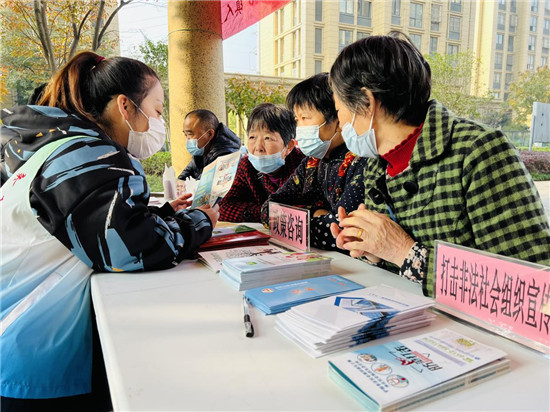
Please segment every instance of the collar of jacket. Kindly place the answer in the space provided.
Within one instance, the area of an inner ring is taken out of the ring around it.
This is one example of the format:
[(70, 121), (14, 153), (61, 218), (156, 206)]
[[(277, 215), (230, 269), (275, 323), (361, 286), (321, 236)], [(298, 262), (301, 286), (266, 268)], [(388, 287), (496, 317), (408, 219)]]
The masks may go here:
[(445, 152), (450, 144), (451, 138), (451, 132), (453, 125), (454, 117), (445, 107), (435, 100), (430, 100), (429, 106), (423, 128), (412, 153), (411, 159), (409, 164), (412, 169), (415, 165), (427, 162), (439, 157)]

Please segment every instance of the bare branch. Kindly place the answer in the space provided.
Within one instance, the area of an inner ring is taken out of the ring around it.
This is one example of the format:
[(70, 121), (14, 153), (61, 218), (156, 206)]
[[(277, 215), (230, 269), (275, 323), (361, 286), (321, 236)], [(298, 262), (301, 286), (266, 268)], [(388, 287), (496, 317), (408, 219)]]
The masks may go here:
[(109, 17), (106, 22), (101, 29), (101, 30), (97, 39), (97, 43), (95, 48), (92, 48), (93, 51), (97, 50), (100, 46), (107, 29), (116, 15), (120, 10), (123, 7), (127, 5), (133, 1), (134, 0), (120, 0), (120, 4), (119, 5), (112, 13)]
[(47, 22), (46, 9), (47, 5), (45, 0), (34, 0), (34, 8), (37, 24), (38, 31), (44, 54), (49, 66), (52, 75), (57, 69), (56, 64), (54, 57), (53, 48), (49, 34), (48, 26)]

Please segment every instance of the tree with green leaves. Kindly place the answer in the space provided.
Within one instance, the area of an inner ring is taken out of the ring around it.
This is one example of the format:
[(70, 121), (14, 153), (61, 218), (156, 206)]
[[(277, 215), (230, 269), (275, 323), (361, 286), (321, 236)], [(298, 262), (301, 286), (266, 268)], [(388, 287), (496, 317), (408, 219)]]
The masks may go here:
[(254, 82), (243, 76), (237, 76), (229, 79), (226, 87), (225, 94), (226, 107), (228, 111), (236, 115), (240, 121), (238, 135), (243, 136), (244, 132), (241, 128), (250, 113), (258, 104), (263, 103), (284, 104), (288, 91), (282, 83), (275, 87), (268, 86), (264, 81)]
[(6, 82), (6, 88), (23, 92), (31, 90), (39, 84), (44, 82), (80, 50), (91, 50), (104, 55), (112, 55), (118, 42), (118, 36), (109, 32), (109, 27), (119, 10), (134, 0), (10, 0), (2, 0), (0, 7), (0, 34), (1, 38), (0, 61), (7, 74), (2, 80)]
[(486, 103), (493, 99), (488, 96), (480, 96), (480, 91), (475, 84), (472, 89), (472, 80), (479, 70), (480, 64), (480, 59), (475, 58), (471, 51), (466, 51), (451, 55), (432, 54), (425, 57), (430, 65), (432, 73), (432, 96), (457, 115), (463, 117), (475, 119), (480, 117), (480, 107), (486, 106)]
[(550, 67), (546, 66), (540, 68), (535, 71), (526, 71), (520, 74), (517, 80), (510, 84), (510, 92), (508, 100), (508, 104), (512, 110), (515, 123), (522, 124), (527, 123), (532, 112), (534, 102), (550, 103)]

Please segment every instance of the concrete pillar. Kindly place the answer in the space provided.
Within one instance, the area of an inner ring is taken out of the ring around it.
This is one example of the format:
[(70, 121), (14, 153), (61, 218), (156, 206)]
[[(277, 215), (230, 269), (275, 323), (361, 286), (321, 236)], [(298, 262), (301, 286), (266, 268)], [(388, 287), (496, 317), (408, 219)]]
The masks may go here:
[(224, 122), (226, 117), (223, 69), (223, 57), (220, 3), (218, 0), (201, 1), (177, 0), (168, 0), (168, 60), (169, 82), (170, 135), (172, 146), (172, 160), (177, 176), (192, 158), (185, 147), (186, 139), (183, 133), (183, 122), (185, 114), (192, 110), (199, 109), (207, 109), (215, 113), (219, 120)]

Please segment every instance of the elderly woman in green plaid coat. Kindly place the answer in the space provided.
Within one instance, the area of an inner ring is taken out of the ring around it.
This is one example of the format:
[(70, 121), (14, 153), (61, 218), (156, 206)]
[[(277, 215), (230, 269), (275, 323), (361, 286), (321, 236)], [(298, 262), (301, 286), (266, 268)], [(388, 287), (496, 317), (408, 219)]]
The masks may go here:
[(371, 263), (381, 265), (423, 285), (424, 294), (434, 295), (434, 241), (440, 240), (550, 266), (550, 228), (538, 193), (515, 148), (501, 132), (455, 116), (435, 100), (429, 100), (431, 89), (431, 73), (429, 65), (415, 47), (402, 36), (370, 36), (345, 47), (337, 58), (331, 70), (330, 77), (343, 136), (349, 149), (360, 156), (369, 157), (365, 170), (365, 204), (348, 215), (341, 209), (339, 227), (334, 223), (331, 229), (339, 248), (350, 250), (353, 257), (361, 257)]

